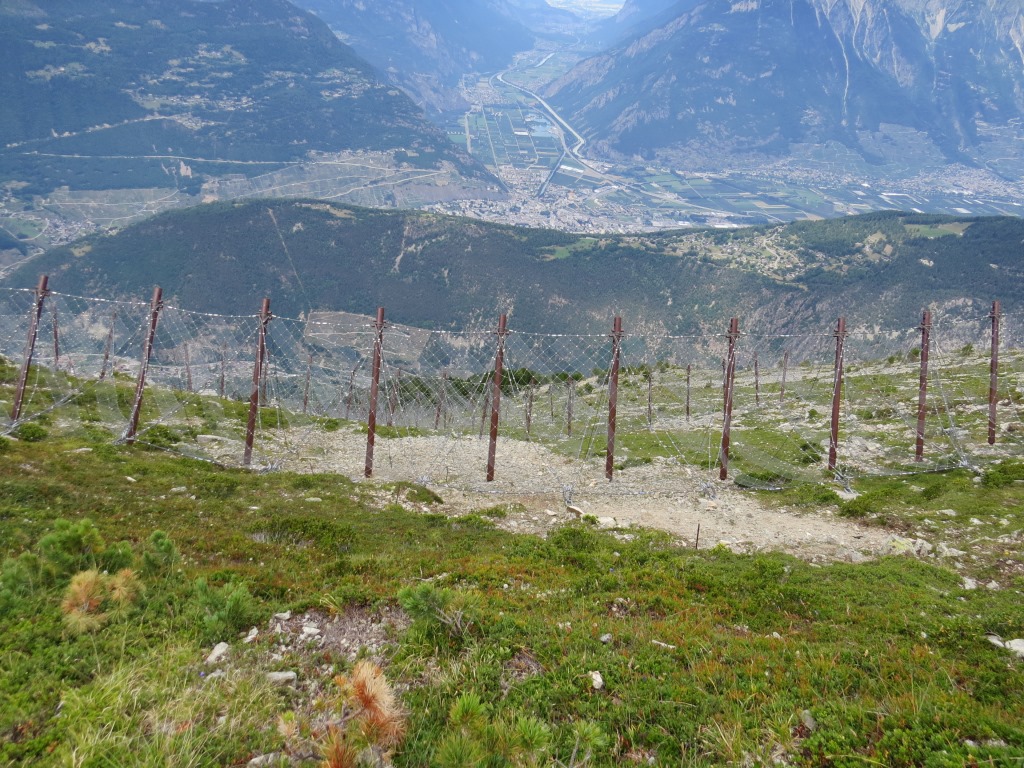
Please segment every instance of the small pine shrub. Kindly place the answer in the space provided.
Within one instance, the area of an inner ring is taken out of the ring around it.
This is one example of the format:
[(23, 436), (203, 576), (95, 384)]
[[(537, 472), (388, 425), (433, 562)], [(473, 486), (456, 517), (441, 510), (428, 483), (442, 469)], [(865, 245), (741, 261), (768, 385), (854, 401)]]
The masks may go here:
[(165, 532), (157, 530), (150, 535), (142, 556), (142, 572), (148, 576), (164, 576), (170, 573), (180, 559), (180, 555), (174, 543)]
[(201, 613), (202, 633), (202, 642), (217, 642), (233, 636), (253, 625), (259, 618), (259, 606), (243, 582), (229, 582), (218, 588), (211, 587), (204, 578), (200, 577), (194, 584), (193, 590), (197, 605)]
[(47, 430), (38, 424), (34, 423), (25, 423), (16, 427), (11, 434), (19, 440), (30, 443), (39, 442), (47, 438), (48, 434)]

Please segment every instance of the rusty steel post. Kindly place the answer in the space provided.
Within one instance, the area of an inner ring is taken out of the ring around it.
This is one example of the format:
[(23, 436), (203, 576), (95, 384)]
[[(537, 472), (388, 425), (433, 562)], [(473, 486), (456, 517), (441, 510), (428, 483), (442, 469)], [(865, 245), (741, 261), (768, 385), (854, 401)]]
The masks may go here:
[(441, 417), (445, 407), (446, 401), (446, 394), (448, 374), (445, 370), (442, 374), (435, 410), (434, 425), (434, 429), (438, 431), (441, 421)]
[(184, 360), (186, 372), (186, 391), (190, 393), (193, 391), (193, 383), (191, 367), (189, 347), (187, 343), (184, 346)]
[(828, 465), (829, 471), (835, 471), (837, 464), (838, 438), (844, 368), (844, 347), (846, 332), (846, 322), (845, 317), (840, 317), (837, 322), (837, 326), (835, 334), (836, 342), (831, 420)]
[(117, 317), (117, 309), (112, 311), (110, 326), (105, 342), (100, 373), (99, 371), (98, 381), (103, 381), (105, 378), (108, 364), (112, 349), (115, 325)]
[(572, 436), (572, 428), (576, 382), (570, 373), (570, 378), (566, 381), (567, 387), (567, 402), (566, 425), (566, 432), (567, 436)]
[(613, 351), (611, 371), (609, 376), (608, 425), (605, 470), (606, 477), (610, 482), (613, 478), (614, 468), (614, 453), (616, 430), (618, 383), (619, 377), (621, 350), (621, 342), (623, 335), (621, 317), (614, 317), (612, 335)]
[(227, 346), (225, 342), (222, 346), (221, 355), (221, 360), (219, 382), (219, 397), (224, 398), (225, 397), (226, 387), (226, 360)]
[(784, 351), (783, 366), (779, 396), (779, 400), (780, 404), (784, 402), (786, 383), (790, 354), (788, 349)]
[(651, 430), (653, 425), (653, 371), (647, 371), (645, 375), (647, 383), (647, 421), (648, 429)]
[(535, 393), (536, 385), (537, 384), (536, 379), (531, 377), (531, 380), (527, 390), (527, 401), (525, 411), (525, 430), (527, 435), (530, 435), (532, 426), (532, 417)]
[(304, 416), (308, 411), (309, 398), (311, 381), (311, 373), (313, 358), (312, 354), (308, 354), (307, 369), (304, 386), (303, 411)]
[(720, 479), (725, 481), (728, 477), (728, 466), (731, 437), (731, 419), (733, 407), (733, 395), (735, 375), (736, 344), (739, 334), (739, 318), (731, 318), (728, 336), (728, 356), (726, 366), (723, 427), (720, 454)]
[(689, 422), (691, 415), (691, 371), (692, 365), (688, 363), (686, 370), (686, 421)]
[(993, 302), (990, 318), (992, 322), (991, 343), (990, 378), (989, 386), (988, 445), (994, 445), (996, 438), (998, 390), (999, 342), (1001, 306), (999, 300)]
[(756, 351), (753, 358), (753, 365), (755, 389), (755, 405), (760, 406), (760, 395), (759, 372), (759, 362), (758, 353)]
[(922, 462), (925, 440), (925, 424), (927, 401), (928, 362), (930, 342), (931, 316), (930, 311), (924, 310), (921, 327), (922, 337), (920, 355), (920, 378), (915, 453), (915, 462)]
[(264, 297), (259, 318), (259, 326), (255, 361), (252, 382), (243, 461), (244, 466), (250, 466), (255, 434), (255, 428), (261, 400), (261, 385), (264, 379), (264, 365), (266, 350), (266, 331), (271, 318), (270, 305), (270, 299)]
[(132, 444), (136, 436), (144, 393), (145, 381), (151, 356), (162, 303), (162, 289), (157, 285), (152, 294), (149, 327), (144, 345), (133, 404), (128, 426), (123, 438), (126, 443)]
[[(372, 359), (370, 397), (367, 425), (367, 442), (364, 472), (365, 477), (371, 477), (373, 469), (373, 459), (376, 430), (376, 424), (382, 351), (384, 325), (384, 308), (379, 306), (374, 326), (376, 333)], [(355, 370), (353, 370), (352, 377), (354, 381)]]
[(488, 456), (486, 475), (486, 480), (489, 482), (494, 480), (496, 450), (500, 413), (500, 400), (503, 369), (505, 339), (508, 333), (507, 328), (507, 316), (503, 313), (499, 319), (497, 334), (498, 339), (494, 370), (493, 391), (491, 399), (491, 413)]
[(11, 420), (17, 422), (20, 417), (24, 399), (24, 395), (38, 331), (38, 327), (42, 312), (45, 298), (49, 295), (48, 286), (48, 275), (42, 275), (39, 280), (35, 294), (35, 299), (30, 316), (30, 320), (26, 346), (11, 413)]

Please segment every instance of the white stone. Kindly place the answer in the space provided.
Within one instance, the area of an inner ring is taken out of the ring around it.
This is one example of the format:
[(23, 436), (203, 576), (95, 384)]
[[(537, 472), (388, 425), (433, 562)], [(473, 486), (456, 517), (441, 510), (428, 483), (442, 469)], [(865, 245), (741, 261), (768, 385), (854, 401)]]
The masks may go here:
[(267, 673), (266, 678), (271, 684), (278, 685), (287, 685), (297, 681), (297, 673), (293, 671), (282, 671), (280, 672), (271, 672)]
[(1017, 638), (1006, 642), (1004, 647), (1014, 652), (1019, 658), (1024, 658), (1024, 639)]
[(245, 644), (249, 644), (253, 642), (257, 637), (259, 633), (257, 627), (252, 627), (246, 636), (243, 641)]
[(170, 489), (170, 493), (183, 493), (187, 492), (187, 487), (183, 486), (178, 486)]
[(136, 479), (130, 476), (125, 476), (125, 480), (129, 482), (130, 483), (136, 483), (137, 481)]
[(977, 589), (978, 584), (975, 580), (965, 576), (962, 582), (962, 588), (965, 590), (973, 590)]
[(612, 528), (616, 527), (617, 523), (615, 517), (598, 517), (598, 523), (601, 528)]
[(290, 611), (286, 611), (286, 612), (274, 614), (274, 618), (280, 621), (286, 621), (290, 620), (292, 615)]
[(308, 497), (304, 500), (309, 503), (317, 503), (322, 502), (322, 498), (318, 497)]
[(249, 760), (247, 764), (248, 768), (263, 768), (266, 766), (271, 766), (280, 762), (281, 758), (280, 753), (274, 752), (255, 757)]
[(599, 639), (601, 643), (607, 644), (612, 641), (613, 637), (609, 632), (605, 634), (601, 635)]
[(594, 670), (589, 672), (591, 678), (592, 686), (595, 690), (602, 690), (604, 687), (604, 681), (603, 677), (599, 671)]
[(205, 662), (207, 664), (214, 664), (224, 658), (229, 653), (230, 645), (226, 642), (219, 642), (214, 647), (210, 654), (206, 657)]
[(313, 637), (317, 636), (321, 634), (321, 629), (313, 625), (306, 624), (302, 628), (302, 635), (305, 637)]

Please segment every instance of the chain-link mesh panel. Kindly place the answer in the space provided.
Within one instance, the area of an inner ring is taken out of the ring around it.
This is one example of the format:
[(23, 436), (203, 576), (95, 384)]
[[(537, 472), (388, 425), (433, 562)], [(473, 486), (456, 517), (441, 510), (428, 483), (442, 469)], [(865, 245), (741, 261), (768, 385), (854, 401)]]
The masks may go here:
[[(141, 400), (135, 397), (153, 310), (147, 302), (115, 302), (50, 292), (44, 299), (18, 423), (9, 418), (36, 303), (35, 291), (1, 289), (0, 294), (0, 346), (5, 434), (30, 421), (97, 440), (126, 439), (135, 406), (140, 414), (135, 440), (146, 445), (230, 465), (242, 465), (251, 405), (255, 403), (252, 466), (363, 474), (375, 344), (381, 339), (373, 476), (499, 493), (626, 494), (671, 493), (717, 477), (721, 463), (730, 366), (734, 371), (727, 471), (741, 486), (776, 487), (793, 483), (982, 466), (993, 460), (1024, 455), (1024, 356), (1016, 346), (1024, 316), (1003, 315), (994, 447), (988, 441), (991, 317), (932, 317), (924, 405), (921, 409), (921, 328), (849, 328), (845, 336), (834, 472), (827, 467), (836, 383), (836, 331), (784, 336), (741, 328), (731, 351), (726, 333), (685, 336), (629, 332), (621, 339), (612, 483), (605, 478), (609, 429), (609, 397), (614, 345), (610, 334), (580, 335), (436, 331), (389, 324), (379, 330), (368, 316), (321, 312), (297, 319), (273, 317), (267, 322), (263, 370), (256, 372), (260, 317), (201, 314), (170, 306), (160, 307)], [(496, 482), (485, 482), (492, 414), (497, 406)], [(922, 457), (915, 456), (920, 414), (924, 423)], [(504, 367), (496, 388), (495, 365), (500, 344)]]

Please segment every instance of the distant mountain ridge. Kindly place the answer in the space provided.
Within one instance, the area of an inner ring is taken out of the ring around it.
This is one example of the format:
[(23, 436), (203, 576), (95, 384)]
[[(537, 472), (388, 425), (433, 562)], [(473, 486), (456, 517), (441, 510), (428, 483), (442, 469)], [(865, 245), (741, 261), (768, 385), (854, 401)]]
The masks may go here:
[(793, 144), (835, 141), (853, 148), (874, 163), (886, 160), (885, 141), (869, 138), (895, 125), (915, 131), (948, 159), (970, 160), (985, 143), (987, 126), (1007, 126), (1024, 118), (1024, 9), (1008, 0), (680, 0), (633, 37), (581, 63), (546, 89), (545, 96), (576, 119), (588, 137), (607, 152), (648, 155), (667, 147), (704, 147), (726, 155), (750, 152), (785, 154)]
[(283, 0), (0, 0), (0, 175), (0, 181), (26, 183), (39, 194), (66, 184), (74, 189), (149, 187), (177, 187), (198, 191), (202, 173), (261, 173), (260, 163), (291, 162), (322, 152), (411, 149), (436, 164), (445, 162), (472, 175), (483, 170), (451, 144), (404, 93), (382, 81), (373, 67), (342, 42), (316, 17)]
[(647, 333), (718, 334), (733, 314), (764, 333), (822, 333), (842, 314), (853, 324), (883, 329), (912, 327), (926, 305), (975, 323), (998, 297), (1008, 312), (1024, 309), (1024, 275), (1018, 254), (1024, 237), (1024, 220), (1013, 218), (960, 219), (893, 212), (734, 231), (687, 230), (648, 235), (584, 237), (550, 230), (526, 229), (411, 211), (384, 211), (312, 200), (218, 203), (162, 214), (111, 236), (92, 236), (48, 253), (18, 269), (9, 284), (30, 287), (46, 272), (56, 290), (110, 298), (145, 297), (159, 283), (170, 302), (197, 310), (250, 315), (267, 294), (280, 315), (293, 317), (316, 310), (339, 310), (367, 314), (384, 305), (393, 321), (428, 328), (490, 327), (498, 310), (509, 312), (517, 330), (562, 333), (602, 333), (613, 314), (626, 316), (630, 328), (644, 327)]

